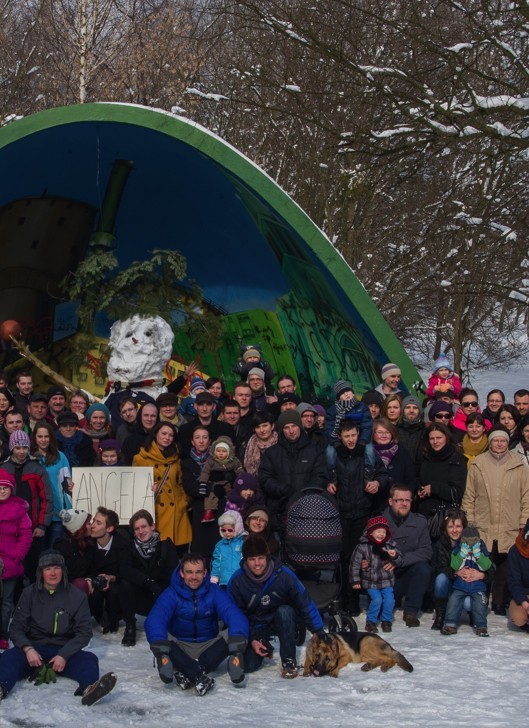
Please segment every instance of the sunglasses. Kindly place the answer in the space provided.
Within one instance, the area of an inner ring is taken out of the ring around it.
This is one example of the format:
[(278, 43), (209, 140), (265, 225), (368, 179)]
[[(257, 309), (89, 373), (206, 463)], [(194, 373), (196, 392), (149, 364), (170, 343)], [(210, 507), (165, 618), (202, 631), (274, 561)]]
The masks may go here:
[(449, 420), (453, 416), (447, 413), (445, 414), (439, 414), (435, 415), (434, 419), (444, 419)]
[(464, 407), (476, 407), (478, 406), (478, 402), (476, 401), (471, 401), (462, 403), (461, 402), (461, 406)]
[(223, 533), (233, 533), (235, 529), (234, 528), (226, 527), (228, 528), (222, 527), (221, 526), (220, 531)]

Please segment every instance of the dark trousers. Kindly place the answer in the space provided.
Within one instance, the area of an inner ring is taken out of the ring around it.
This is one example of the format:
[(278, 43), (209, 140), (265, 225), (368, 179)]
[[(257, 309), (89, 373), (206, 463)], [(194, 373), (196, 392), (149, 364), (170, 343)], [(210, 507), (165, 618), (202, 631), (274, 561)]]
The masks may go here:
[(360, 594), (358, 590), (353, 592), (349, 578), (349, 567), (352, 554), (359, 542), (368, 520), (368, 516), (356, 519), (341, 518), (342, 532), (342, 549), (341, 553), (342, 585), (341, 591), (342, 601), (342, 607), (347, 610), (353, 606), (358, 607)]
[(157, 597), (151, 592), (126, 580), (120, 580), (119, 587), (120, 602), (123, 619), (127, 623), (134, 622), (135, 614), (139, 614), (143, 616), (147, 616), (155, 602)]
[(175, 670), (180, 672), (186, 676), (190, 681), (194, 682), (203, 672), (207, 673), (215, 669), (222, 661), (228, 657), (228, 646), (225, 638), (219, 637), (216, 641), (209, 645), (200, 655), (196, 660), (192, 658), (176, 643), (172, 641), (170, 656)]
[(424, 595), (428, 588), (431, 580), (432, 568), (429, 562), (417, 562), (405, 568), (399, 568), (395, 570), (395, 583), (394, 590), (396, 602), (405, 597), (404, 612), (416, 615), (421, 608)]
[[(264, 638), (269, 639), (272, 635), (276, 635), (279, 639), (281, 660), (290, 659), (296, 660), (296, 644), (295, 639), (297, 618), (295, 610), (290, 605), (282, 605), (277, 608), (273, 621), (262, 633)], [(258, 670), (261, 666), (264, 658), (256, 654), (250, 643), (244, 652), (244, 665), (246, 674)]]
[(492, 549), (490, 553), (490, 557), (495, 567), (491, 590), (491, 600), (492, 604), (501, 606), (508, 604), (509, 598), (507, 583), (507, 579), (508, 553), (498, 553), (498, 543), (494, 540)]
[(120, 585), (115, 582), (111, 582), (108, 590), (104, 591), (95, 590), (89, 597), (89, 604), (91, 613), (100, 624), (103, 620), (105, 612), (109, 623), (118, 623), (121, 616), (120, 593)]
[(33, 537), (32, 543), (23, 561), (24, 569), (24, 576), (28, 579), (30, 583), (34, 583), (36, 579), (36, 570), (41, 553), (46, 547), (45, 535), (42, 537)]
[[(95, 682), (99, 679), (99, 664), (96, 655), (88, 651), (80, 650), (72, 655), (67, 661), (64, 671), (56, 674), (77, 681), (82, 689)], [(25, 653), (18, 648), (14, 647), (3, 652), (0, 658), (0, 684), (9, 692), (19, 680), (29, 677), (35, 669), (29, 665)], [(46, 663), (60, 651), (60, 646), (50, 645), (34, 645), (36, 649)]]

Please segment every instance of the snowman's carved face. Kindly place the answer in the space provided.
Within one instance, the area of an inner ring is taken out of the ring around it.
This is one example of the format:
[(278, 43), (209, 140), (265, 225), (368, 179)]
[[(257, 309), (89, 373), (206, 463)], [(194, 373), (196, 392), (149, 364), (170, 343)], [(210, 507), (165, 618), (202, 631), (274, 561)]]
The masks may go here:
[(109, 343), (111, 354), (108, 365), (108, 376), (111, 381), (121, 381), (134, 382), (161, 376), (166, 363), (171, 356), (174, 335), (169, 325), (159, 317), (142, 317), (135, 315), (129, 319), (115, 322), (111, 328)]

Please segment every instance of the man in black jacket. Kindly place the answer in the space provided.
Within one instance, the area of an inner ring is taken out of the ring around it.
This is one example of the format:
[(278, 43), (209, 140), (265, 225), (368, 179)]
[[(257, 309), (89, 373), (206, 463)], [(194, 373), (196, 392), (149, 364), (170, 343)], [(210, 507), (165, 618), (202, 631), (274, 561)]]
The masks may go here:
[(92, 573), (89, 581), (89, 600), (90, 610), (92, 614), (102, 627), (103, 634), (118, 632), (121, 611), (120, 588), (120, 566), (123, 560), (123, 554), (129, 546), (126, 540), (116, 532), (119, 525), (119, 518), (116, 512), (99, 506), (91, 524), (91, 536), (97, 541), (92, 561)]
[(342, 607), (354, 616), (360, 615), (358, 591), (354, 591), (346, 576), (349, 572), (349, 563), (353, 552), (359, 542), (369, 518), (373, 513), (380, 493), (389, 485), (390, 479), (385, 466), (377, 454), (374, 458), (374, 463), (369, 463), (365, 453), (366, 447), (359, 442), (360, 422), (346, 419), (341, 422), (339, 433), (340, 444), (330, 454), (331, 480), (326, 489), (337, 498), (341, 521), (343, 538), (341, 555), (342, 569)]
[(178, 551), (169, 537), (161, 541), (151, 514), (143, 509), (134, 513), (129, 522), (134, 539), (121, 554), (120, 573), (120, 597), (122, 614), (126, 624), (122, 644), (126, 646), (134, 646), (136, 642), (136, 625), (135, 614), (147, 615), (158, 597), (169, 584), (171, 575), (179, 564)]
[(214, 398), (208, 391), (198, 393), (194, 405), (197, 414), (197, 418), (182, 425), (178, 431), (178, 443), (180, 455), (182, 459), (186, 459), (191, 452), (193, 431), (197, 425), (201, 425), (209, 432), (210, 438), (210, 443), (222, 436), (226, 436), (230, 438), (232, 442), (236, 442), (236, 437), (235, 428), (230, 425), (216, 419), (213, 414), (216, 403)]
[(272, 515), (272, 528), (279, 531), (283, 523), (284, 509), (288, 500), (297, 492), (305, 488), (325, 489), (330, 479), (325, 458), (325, 452), (311, 443), (307, 434), (303, 431), (301, 417), (297, 410), (287, 410), (281, 414), (277, 422), (277, 430), (279, 434), (278, 443), (265, 450), (262, 455), (258, 472), (258, 478)]
[(79, 686), (74, 695), (81, 696), (82, 705), (93, 705), (112, 690), (116, 682), (114, 673), (108, 673), (100, 679), (98, 659), (95, 654), (83, 650), (92, 637), (91, 618), (86, 597), (79, 589), (67, 583), (67, 573), (63, 557), (58, 551), (49, 550), (42, 553), (38, 563), (36, 583), (25, 588), (17, 605), (10, 628), (10, 636), (15, 646), (0, 656), (0, 700), (6, 697), (17, 681), (29, 676), (34, 677), (36, 684), (55, 682), (57, 673), (78, 682)]

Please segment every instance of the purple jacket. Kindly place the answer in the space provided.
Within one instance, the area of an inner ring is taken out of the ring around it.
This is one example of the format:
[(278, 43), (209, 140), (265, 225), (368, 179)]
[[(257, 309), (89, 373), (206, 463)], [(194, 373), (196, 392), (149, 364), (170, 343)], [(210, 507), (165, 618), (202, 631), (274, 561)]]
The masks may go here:
[(22, 562), (32, 543), (32, 524), (28, 514), (28, 505), (25, 500), (17, 496), (11, 495), (6, 501), (0, 501), (0, 556), (4, 565), (2, 579), (6, 580), (21, 576), (24, 570)]

